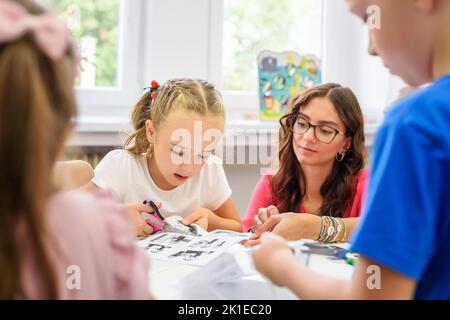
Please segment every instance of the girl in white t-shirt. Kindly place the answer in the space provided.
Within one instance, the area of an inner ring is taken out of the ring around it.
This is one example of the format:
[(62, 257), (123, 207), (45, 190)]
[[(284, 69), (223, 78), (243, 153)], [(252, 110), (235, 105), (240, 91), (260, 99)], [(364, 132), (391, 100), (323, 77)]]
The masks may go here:
[(145, 236), (152, 233), (153, 229), (145, 222), (140, 213), (152, 213), (152, 208), (142, 202), (149, 199), (157, 203), (163, 216), (178, 215), (184, 217), (184, 224), (195, 223), (208, 230), (223, 229), (242, 231), (240, 217), (231, 198), (231, 192), (220, 159), (210, 154), (222, 137), (225, 119), (223, 102), (220, 95), (213, 85), (203, 80), (181, 79), (173, 79), (160, 86), (154, 80), (148, 92), (144, 94), (135, 106), (132, 115), (132, 124), (135, 131), (127, 140), (123, 149), (110, 151), (95, 169), (95, 175), (87, 188), (97, 187), (112, 189), (121, 202), (127, 205), (132, 215), (138, 236)]

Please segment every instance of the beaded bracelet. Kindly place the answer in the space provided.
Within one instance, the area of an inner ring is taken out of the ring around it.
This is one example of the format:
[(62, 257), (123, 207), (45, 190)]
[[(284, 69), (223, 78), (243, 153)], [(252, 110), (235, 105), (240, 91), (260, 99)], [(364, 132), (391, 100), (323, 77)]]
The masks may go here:
[(336, 230), (335, 223), (334, 219), (330, 217), (328, 217), (329, 220), (331, 224), (327, 229), (327, 236), (324, 241), (328, 243), (333, 237)]
[(319, 233), (319, 235), (316, 240), (317, 241), (321, 241), (320, 239), (322, 238), (324, 231), (324, 220), (322, 216), (321, 218), (321, 229)]
[(317, 240), (317, 241), (322, 242), (324, 241), (327, 236), (328, 227), (330, 226), (330, 223), (327, 216), (323, 216), (321, 217), (322, 221), (321, 231)]
[(337, 226), (334, 237), (331, 239), (330, 240), (331, 243), (337, 242), (337, 240), (341, 235), (343, 227), (342, 224), (341, 219), (337, 218), (333, 218), (334, 221), (336, 222)]
[(331, 238), (333, 235), (335, 231), (334, 222), (332, 218), (328, 216), (326, 218), (327, 222), (328, 220), (328, 225), (324, 240), (323, 241), (327, 243), (328, 243)]
[(341, 242), (346, 239), (347, 232), (347, 228), (346, 224), (342, 218), (336, 218), (328, 216), (321, 216), (322, 220), (321, 229), (317, 241), (322, 242), (328, 243)]

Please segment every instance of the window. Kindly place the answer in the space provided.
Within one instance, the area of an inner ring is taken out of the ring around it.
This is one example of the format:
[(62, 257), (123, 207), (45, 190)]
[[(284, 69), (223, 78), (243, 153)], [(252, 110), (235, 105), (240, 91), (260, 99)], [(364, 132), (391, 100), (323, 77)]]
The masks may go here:
[(94, 1), (72, 0), (38, 0), (44, 5), (52, 10), (66, 21), (74, 39), (80, 49), (81, 57), (81, 66), (80, 75), (76, 82), (76, 88), (81, 115), (90, 117), (121, 116), (126, 114), (141, 92), (140, 73), (139, 66), (142, 34), (141, 29), (143, 11), (145, 7), (145, 0), (102, 0)]
[(223, 51), (223, 89), (231, 91), (248, 91), (257, 92), (258, 75), (256, 58), (260, 51), (267, 49), (280, 52), (285, 51), (295, 51), (301, 54), (315, 54), (320, 60), (322, 56), (322, 1), (312, 0), (224, 0)]
[(95, 1), (73, 0), (38, 0), (66, 19), (75, 39), (81, 48), (83, 57), (81, 75), (76, 87), (81, 117), (105, 118), (121, 117), (128, 119), (130, 109), (142, 93), (142, 89), (153, 79), (163, 82), (172, 77), (191, 77), (209, 79), (223, 92), (229, 118), (241, 118), (243, 113), (255, 113), (258, 109), (257, 85), (258, 81), (256, 58), (259, 52), (265, 49), (277, 51), (293, 50), (302, 53), (312, 53), (322, 58), (322, 0), (213, 0), (191, 1), (177, 0), (159, 1), (137, 0), (99, 0)]
[(103, 87), (114, 87), (118, 86), (117, 77), (118, 41), (120, 6), (120, 0), (83, 1), (81, 0), (43, 0), (42, 2), (48, 7), (52, 8), (57, 14), (67, 21), (69, 28), (81, 54), (81, 70), (79, 78), (77, 80), (77, 85), (82, 88)]

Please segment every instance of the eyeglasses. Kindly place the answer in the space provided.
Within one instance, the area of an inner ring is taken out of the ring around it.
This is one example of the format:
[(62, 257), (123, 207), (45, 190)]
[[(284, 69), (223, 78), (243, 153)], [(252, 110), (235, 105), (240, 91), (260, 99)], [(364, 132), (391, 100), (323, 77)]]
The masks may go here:
[(293, 119), (292, 130), (295, 133), (300, 134), (304, 134), (312, 127), (314, 131), (314, 135), (317, 140), (321, 142), (326, 144), (330, 144), (334, 140), (338, 134), (346, 136), (344, 135), (346, 134), (332, 127), (327, 125), (314, 125), (309, 122), (305, 119), (296, 115), (293, 115), (292, 118)]

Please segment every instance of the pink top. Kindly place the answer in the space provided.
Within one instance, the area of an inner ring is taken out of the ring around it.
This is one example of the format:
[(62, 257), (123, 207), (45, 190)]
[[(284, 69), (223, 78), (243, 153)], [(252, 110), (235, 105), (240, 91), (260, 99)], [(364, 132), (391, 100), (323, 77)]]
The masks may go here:
[[(242, 221), (244, 233), (252, 227), (254, 217), (257, 213), (259, 208), (265, 208), (271, 205), (278, 206), (278, 203), (274, 202), (272, 196), (272, 175), (267, 174), (261, 177), (256, 186), (251, 197), (245, 217)], [(357, 182), (356, 191), (353, 200), (349, 205), (343, 215), (344, 218), (355, 217), (359, 217), (362, 206), (365, 193), (368, 175), (368, 170), (362, 170), (357, 177)], [(309, 213), (301, 204), (300, 209), (301, 213)]]
[[(115, 201), (110, 193), (103, 191), (92, 193), (76, 191), (58, 193), (50, 199), (46, 215), (46, 219), (49, 232), (53, 237), (52, 245), (47, 246), (52, 265), (56, 274), (60, 299), (150, 299), (148, 278), (149, 264), (149, 258), (142, 249), (138, 248), (135, 242), (133, 226), (127, 211)], [(43, 299), (42, 280), (37, 268), (32, 246), (26, 232), (26, 228), (23, 223), (18, 231), (17, 235), (24, 261), (22, 265), (23, 287), (27, 298), (34, 299)]]

